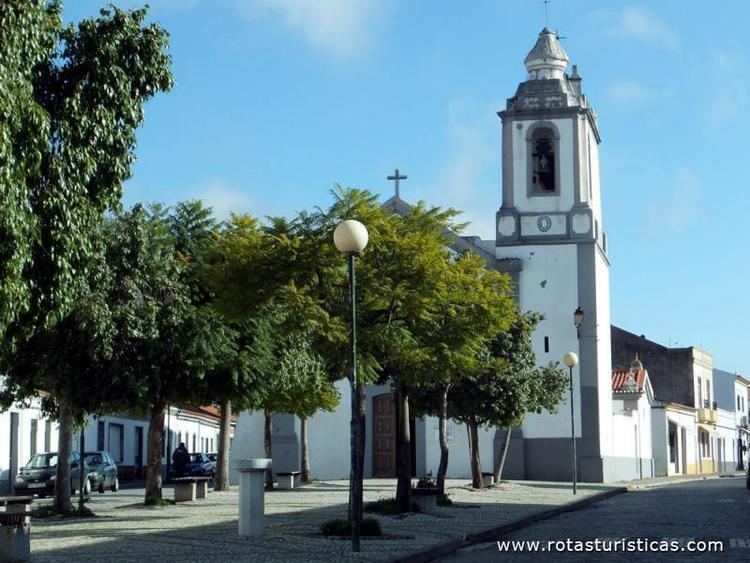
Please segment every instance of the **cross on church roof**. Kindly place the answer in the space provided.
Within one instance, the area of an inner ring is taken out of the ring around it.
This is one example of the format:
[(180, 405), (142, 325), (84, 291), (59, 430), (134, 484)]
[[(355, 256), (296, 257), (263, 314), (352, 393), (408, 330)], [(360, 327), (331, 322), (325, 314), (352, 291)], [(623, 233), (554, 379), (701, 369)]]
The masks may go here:
[(398, 168), (396, 168), (393, 175), (388, 175), (387, 179), (395, 182), (395, 192), (396, 198), (400, 198), (400, 180), (404, 180), (408, 178), (406, 175), (400, 175), (400, 172)]

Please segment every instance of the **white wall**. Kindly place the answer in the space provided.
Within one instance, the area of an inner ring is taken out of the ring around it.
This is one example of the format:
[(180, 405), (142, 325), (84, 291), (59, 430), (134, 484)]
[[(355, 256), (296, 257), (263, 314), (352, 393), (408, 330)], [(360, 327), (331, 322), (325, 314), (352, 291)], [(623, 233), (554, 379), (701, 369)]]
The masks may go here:
[(652, 454), (654, 462), (654, 476), (664, 476), (668, 475), (668, 431), (666, 411), (665, 406), (659, 405), (651, 408), (652, 444)]
[(239, 474), (234, 468), (234, 464), (237, 460), (255, 458), (265, 458), (264, 433), (264, 416), (262, 412), (246, 410), (240, 413), (235, 431), (235, 435), (230, 453), (229, 478), (231, 484), (235, 485), (239, 483)]
[[(738, 460), (737, 451), (737, 432), (735, 418), (735, 412), (722, 409), (717, 409), (717, 419), (714, 451), (716, 452), (716, 460), (719, 465), (717, 468), (719, 472), (727, 472), (732, 471), (736, 468)], [(717, 445), (721, 442), (721, 450)]]
[[(565, 245), (527, 245), (520, 247), (502, 247), (497, 250), (504, 257), (521, 259), (523, 266), (519, 279), (519, 305), (522, 310), (542, 313), (545, 317), (531, 337), (538, 365), (545, 365), (552, 361), (560, 361), (567, 351), (578, 352), (578, 340), (572, 322), (572, 314), (578, 306), (577, 265), (577, 248), (575, 244)], [(545, 412), (539, 414), (531, 413), (526, 416), (523, 425), (524, 438), (570, 438), (568, 392), (559, 407), (556, 415)], [(580, 413), (580, 388), (578, 369), (573, 369), (575, 410)], [(576, 417), (576, 435), (580, 436), (580, 414)], [(545, 352), (544, 337), (549, 337), (549, 353)]]
[[(611, 378), (612, 374), (611, 353), (610, 292), (609, 266), (599, 252), (595, 248), (595, 272), (596, 312), (596, 326), (582, 331), (582, 338), (595, 338), (597, 350), (597, 383), (599, 430), (599, 444), (601, 455), (606, 456), (611, 455), (617, 439), (612, 435), (610, 421), (612, 417), (612, 388)], [(650, 410), (639, 405), (639, 410)]]
[[(449, 461), (446, 476), (450, 478), (471, 478), (468, 442), (468, 433), (466, 425), (448, 419), (447, 428), (449, 455)], [(425, 473), (432, 473), (433, 477), (437, 475), (440, 459), (440, 450), (438, 428), (439, 419), (435, 417), (425, 417)], [(479, 430), (480, 458), (483, 472), (492, 472), (494, 463), (493, 454), (493, 441), (496, 429), (483, 428)]]
[[(333, 413), (319, 412), (308, 421), (308, 446), (312, 478), (331, 479), (337, 479), (348, 478), (350, 470), (350, 414), (351, 394), (348, 380), (341, 380), (335, 383), (340, 395), (339, 407)], [(367, 426), (366, 452), (372, 452), (372, 409), (368, 407)], [(372, 471), (365, 469), (365, 475), (371, 475)]]
[(625, 478), (646, 478), (651, 476), (654, 451), (652, 446), (653, 436), (651, 408), (648, 397), (645, 392), (635, 403), (618, 398), (612, 399), (611, 432), (612, 441), (609, 455), (619, 458), (633, 458), (633, 463), (631, 467), (632, 472), (631, 476)]
[[(681, 449), (685, 447), (685, 456), (687, 464), (687, 472), (696, 474), (699, 470), (696, 417), (695, 412), (690, 412), (667, 409), (667, 422), (673, 422), (677, 427), (677, 442), (678, 448), (677, 455), (680, 464), (681, 462)], [(675, 464), (668, 461), (669, 450), (667, 441), (667, 466), (669, 475), (675, 474), (676, 470)], [(686, 438), (684, 443), (682, 440), (682, 429), (685, 428)], [(667, 432), (664, 439), (668, 441), (668, 425)]]
[[(5, 493), (9, 492), (10, 482), (16, 476), (10, 474), (11, 420), (11, 413), (18, 413), (18, 440), (17, 447), (18, 454), (16, 463), (19, 468), (26, 464), (31, 456), (31, 434), (32, 420), (37, 420), (36, 447), (36, 453), (45, 452), (45, 435), (47, 418), (43, 417), (39, 407), (39, 402), (34, 400), (30, 408), (21, 408), (14, 406), (8, 410), (0, 413), (0, 492)], [(50, 430), (50, 451), (57, 451), (58, 437), (58, 423), (52, 423)]]

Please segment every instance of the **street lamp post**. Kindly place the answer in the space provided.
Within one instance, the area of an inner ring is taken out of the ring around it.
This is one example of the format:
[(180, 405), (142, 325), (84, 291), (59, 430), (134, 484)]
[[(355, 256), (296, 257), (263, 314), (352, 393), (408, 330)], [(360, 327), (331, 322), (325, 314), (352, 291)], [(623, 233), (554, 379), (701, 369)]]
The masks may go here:
[(571, 431), (572, 453), (573, 490), (574, 496), (577, 492), (577, 458), (576, 451), (575, 428), (575, 418), (573, 396), (573, 367), (577, 365), (579, 360), (577, 355), (573, 352), (569, 352), (564, 355), (563, 360), (564, 364), (569, 368), (569, 383), (570, 395), (571, 417)]
[(363, 478), (358, 461), (358, 456), (360, 440), (358, 425), (358, 414), (362, 405), (356, 375), (356, 341), (355, 256), (364, 250), (368, 241), (368, 232), (364, 225), (355, 220), (345, 220), (337, 226), (333, 233), (334, 243), (337, 249), (347, 255), (349, 275), (350, 321), (350, 354), (351, 370), (349, 376), (351, 395), (351, 438), (350, 501), (352, 544), (352, 551), (360, 552), (360, 527), (362, 515), (363, 487)]
[(584, 317), (584, 313), (581, 307), (579, 305), (574, 313), (574, 324), (576, 328), (577, 332), (577, 338), (580, 339), (580, 328), (583, 323)]

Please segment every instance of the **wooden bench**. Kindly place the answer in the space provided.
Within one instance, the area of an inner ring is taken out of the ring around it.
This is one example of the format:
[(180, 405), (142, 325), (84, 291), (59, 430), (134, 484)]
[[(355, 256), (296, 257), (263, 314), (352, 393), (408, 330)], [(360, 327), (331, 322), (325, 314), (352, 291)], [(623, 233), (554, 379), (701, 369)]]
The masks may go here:
[(207, 488), (210, 477), (199, 477), (184, 477), (173, 479), (174, 487), (174, 498), (175, 502), (193, 501), (197, 499), (205, 499), (207, 496)]
[(30, 513), (33, 496), (14, 496), (12, 497), (0, 497), (0, 546), (0, 561), (28, 561), (30, 557)]
[(278, 480), (278, 489), (292, 489), (300, 487), (300, 471), (292, 471), (290, 472), (282, 472), (276, 473)]

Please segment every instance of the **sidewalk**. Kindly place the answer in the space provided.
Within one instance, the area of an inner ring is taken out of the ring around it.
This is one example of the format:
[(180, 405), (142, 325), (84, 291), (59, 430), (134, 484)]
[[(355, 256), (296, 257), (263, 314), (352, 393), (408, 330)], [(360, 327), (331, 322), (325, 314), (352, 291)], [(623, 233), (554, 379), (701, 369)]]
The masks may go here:
[[(142, 507), (143, 489), (132, 489), (92, 496), (88, 505), (98, 517), (92, 519), (36, 520), (32, 522), (32, 562), (93, 561), (182, 561), (280, 561), (391, 561), (432, 550), (441, 545), (462, 545), (467, 538), (486, 530), (498, 533), (497, 527), (512, 525), (525, 518), (531, 521), (545, 515), (570, 509), (571, 503), (588, 502), (626, 490), (621, 487), (593, 484), (580, 484), (575, 498), (568, 483), (522, 482), (505, 482), (498, 486), (480, 491), (471, 490), (466, 480), (447, 480), (446, 491), (454, 502), (452, 507), (439, 507), (430, 513), (401, 516), (372, 515), (380, 521), (384, 535), (380, 538), (362, 538), (362, 552), (352, 555), (348, 539), (329, 539), (319, 534), (319, 525), (328, 519), (345, 517), (348, 489), (347, 481), (316, 482), (295, 491), (276, 491), (266, 494), (266, 536), (261, 539), (240, 538), (237, 534), (238, 490), (210, 494), (207, 500), (161, 508)], [(365, 502), (395, 496), (395, 480), (365, 480)], [(172, 497), (171, 489), (166, 488), (164, 497)]]

